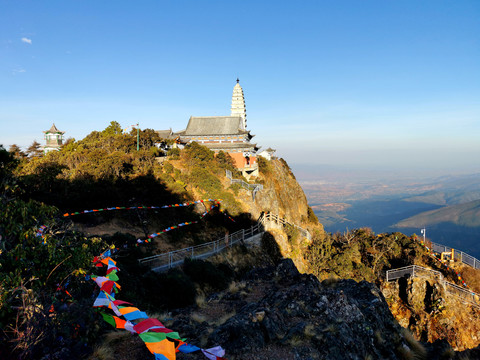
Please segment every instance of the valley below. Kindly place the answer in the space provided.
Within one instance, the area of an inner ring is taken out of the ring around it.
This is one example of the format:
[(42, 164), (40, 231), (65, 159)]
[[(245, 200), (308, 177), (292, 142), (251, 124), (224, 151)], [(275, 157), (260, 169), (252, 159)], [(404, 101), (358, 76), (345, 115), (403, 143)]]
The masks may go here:
[(378, 179), (349, 176), (334, 176), (326, 174), (323, 176), (317, 175), (316, 179), (311, 177), (300, 181), (310, 205), (327, 232), (335, 233), (365, 227), (372, 229), (375, 233), (394, 232), (401, 232), (408, 235), (421, 233), (421, 229), (425, 228), (427, 236), (432, 241), (456, 248), (479, 258), (480, 254), (480, 180), (480, 174), (419, 179), (394, 177)]

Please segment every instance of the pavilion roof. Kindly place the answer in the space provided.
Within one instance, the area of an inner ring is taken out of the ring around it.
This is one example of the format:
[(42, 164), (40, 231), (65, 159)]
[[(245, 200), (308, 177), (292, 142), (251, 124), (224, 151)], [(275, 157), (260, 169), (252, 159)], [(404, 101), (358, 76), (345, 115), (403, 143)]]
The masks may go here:
[(46, 131), (43, 131), (43, 133), (58, 133), (63, 134), (66, 132), (62, 131), (59, 131), (56, 127), (54, 123), (53, 123), (50, 129)]

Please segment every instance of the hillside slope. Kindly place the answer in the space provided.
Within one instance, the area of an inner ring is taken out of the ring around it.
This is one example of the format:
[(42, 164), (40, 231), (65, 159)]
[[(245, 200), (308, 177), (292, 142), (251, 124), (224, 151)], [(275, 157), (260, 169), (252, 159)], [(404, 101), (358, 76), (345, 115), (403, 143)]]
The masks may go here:
[(413, 227), (422, 227), (426, 225), (433, 225), (441, 223), (451, 223), (455, 225), (470, 227), (480, 227), (480, 200), (476, 200), (465, 203), (456, 205), (448, 206), (442, 208), (421, 213), (401, 221), (394, 225), (398, 228)]
[[(118, 248), (115, 258), (120, 269), (121, 299), (132, 303), (201, 346), (223, 345), (233, 359), (251, 358), (308, 359), (322, 355), (325, 359), (400, 358), (435, 358), (451, 348), (445, 344), (427, 349), (396, 324), (378, 287), (383, 285), (386, 270), (411, 264), (435, 266), (435, 262), (416, 240), (399, 233), (376, 235), (367, 227), (340, 234), (326, 234), (309, 207), (304, 193), (284, 159), (260, 160), (260, 176), (253, 181), (264, 186), (254, 200), (251, 191), (230, 183), (224, 172), (229, 169), (240, 180), (228, 156), (212, 152), (194, 143), (157, 162), (157, 150), (153, 146), (138, 153), (126, 145), (129, 152), (111, 152), (111, 146), (120, 146), (127, 138), (119, 133), (113, 137), (106, 131), (90, 136), (42, 159), (29, 159), (19, 170), (26, 197), (33, 197), (61, 208), (48, 210), (53, 230), (48, 233), (48, 244), (75, 245), (84, 249), (80, 272), (76, 263), (63, 256), (46, 264), (42, 281), (46, 282), (59, 263), (66, 273), (40, 290), (36, 307), (41, 318), (51, 319), (51, 326), (68, 327), (62, 334), (75, 331), (69, 327), (72, 317), (82, 319), (78, 333), (81, 341), (73, 337), (68, 344), (57, 342), (53, 332), (45, 332), (46, 338), (31, 348), (36, 354), (65, 353), (67, 346), (77, 346), (92, 354), (91, 359), (109, 359), (93, 349), (103, 335), (113, 333), (92, 308), (92, 285), (85, 281), (84, 273), (98, 273), (91, 265), (91, 258), (102, 249)], [(309, 230), (312, 235), (308, 241), (291, 225), (280, 225), (266, 234), (258, 246), (238, 245), (206, 261), (186, 260), (183, 266), (164, 273), (156, 273), (138, 263), (138, 259), (168, 250), (205, 243), (254, 224), (262, 212), (273, 212), (291, 223)], [(475, 340), (461, 345), (462, 337), (450, 336), (465, 320), (441, 324), (431, 333), (428, 322), (410, 322), (412, 316), (425, 316), (420, 309), (417, 313), (402, 311), (396, 313), (397, 319), (413, 329), (420, 338), (424, 332), (430, 334), (429, 341), (447, 339), (460, 349), (475, 346)], [(23, 232), (10, 242), (29, 241), (33, 249), (18, 246), (19, 262), (11, 252), (8, 263), (0, 257), (5, 274), (24, 267), (22, 262), (35, 254), (35, 247), (42, 241), (36, 236), (35, 217), (31, 217), (27, 237)], [(149, 356), (139, 338), (130, 336), (128, 340), (102, 345), (115, 346), (118, 359), (144, 359)], [(61, 216), (65, 212), (119, 204), (133, 207), (131, 211), (101, 211), (83, 214), (74, 222)], [(74, 306), (65, 305), (62, 298), (53, 304), (49, 301), (58, 290), (57, 282), (64, 282), (75, 299)], [(136, 237), (167, 227), (172, 230), (138, 246)], [(86, 237), (78, 232), (80, 223), (92, 231), (110, 231), (97, 237)], [(11, 327), (19, 316), (32, 328), (27, 315), (16, 311), (8, 314)], [(174, 206), (198, 199), (214, 199), (218, 201), (199, 202), (193, 207)], [(168, 210), (146, 210), (142, 205), (167, 205)], [(96, 319), (94, 329), (87, 325), (94, 322), (83, 319), (87, 315)], [(57, 358), (76, 358), (72, 350)], [(186, 221), (193, 225), (179, 228), (171, 226)], [(68, 322), (52, 321), (68, 313)], [(15, 292), (20, 280), (14, 279), (10, 291)], [(10, 300), (18, 308), (18, 299), (12, 296)], [(392, 308), (399, 302), (388, 300)], [(55, 254), (57, 249), (44, 247)], [(209, 215), (199, 220), (199, 216), (205, 213)], [(111, 163), (116, 164), (113, 174)]]

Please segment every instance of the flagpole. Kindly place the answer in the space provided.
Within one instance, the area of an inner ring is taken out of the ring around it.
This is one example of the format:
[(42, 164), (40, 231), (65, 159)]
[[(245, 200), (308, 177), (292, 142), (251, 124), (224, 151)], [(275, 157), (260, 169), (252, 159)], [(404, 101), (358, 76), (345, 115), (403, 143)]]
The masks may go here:
[(137, 123), (137, 153), (139, 150), (139, 123)]

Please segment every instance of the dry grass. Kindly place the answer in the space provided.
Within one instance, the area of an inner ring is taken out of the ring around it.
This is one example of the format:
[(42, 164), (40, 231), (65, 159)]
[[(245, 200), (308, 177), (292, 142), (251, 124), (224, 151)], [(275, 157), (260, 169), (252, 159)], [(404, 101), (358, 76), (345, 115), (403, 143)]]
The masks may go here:
[(246, 286), (246, 282), (244, 281), (238, 282), (232, 281), (229, 286), (228, 291), (233, 294), (234, 294), (240, 291), (245, 290)]
[(445, 349), (440, 356), (440, 359), (445, 360), (449, 360), (454, 358), (455, 356), (455, 351), (451, 348), (447, 348), (449, 349)]
[(204, 308), (206, 305), (206, 299), (204, 293), (197, 290), (198, 291), (198, 295), (195, 297), (195, 301), (196, 305), (200, 308)]
[(216, 321), (211, 324), (214, 325), (217, 327), (222, 325), (228, 321), (231, 318), (236, 315), (236, 311), (234, 309), (234, 311), (227, 313), (220, 317), (216, 319)]
[(374, 334), (376, 343), (379, 344), (383, 344), (385, 341), (382, 335), (381, 331), (376, 330)]
[(254, 353), (244, 353), (242, 359), (268, 360), (294, 360), (295, 358), (294, 352), (292, 348), (288, 347), (271, 344), (261, 349), (256, 349)]
[(114, 354), (112, 350), (108, 345), (102, 344), (100, 345), (95, 347), (94, 351), (93, 352), (88, 359), (89, 360), (115, 360)]
[(407, 346), (404, 345), (402, 346), (397, 347), (396, 351), (398, 356), (399, 356), (399, 359), (404, 360), (415, 360), (411, 351)]
[(459, 272), (460, 272), (462, 277), (467, 284), (471, 289), (472, 290), (477, 293), (480, 293), (480, 270), (473, 269), (472, 267), (464, 265), (460, 268)]
[(203, 314), (196, 312), (195, 312), (191, 314), (190, 319), (198, 323), (202, 323), (206, 321), (207, 321), (207, 317)]
[(410, 331), (406, 329), (402, 329), (402, 335), (408, 346), (408, 353), (406, 359), (419, 360), (427, 360), (427, 351), (423, 345), (415, 339)]
[(113, 331), (106, 334), (103, 341), (100, 345), (96, 346), (92, 355), (87, 360), (117, 360), (115, 354), (116, 353), (115, 349), (115, 345), (121, 342), (129, 340), (132, 336), (126, 331)]
[(307, 324), (304, 329), (304, 334), (307, 339), (309, 339), (313, 338), (316, 334), (314, 329), (314, 325), (312, 324)]
[(336, 325), (334, 324), (330, 324), (328, 325), (321, 331), (325, 332), (336, 333), (338, 329)]
[(335, 287), (338, 282), (339, 278), (339, 277), (334, 274), (330, 274), (329, 273), (328, 278), (324, 279), (321, 284), (324, 286), (329, 287)]

